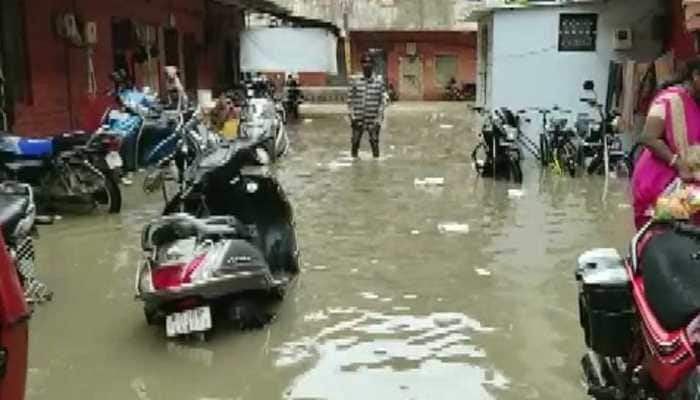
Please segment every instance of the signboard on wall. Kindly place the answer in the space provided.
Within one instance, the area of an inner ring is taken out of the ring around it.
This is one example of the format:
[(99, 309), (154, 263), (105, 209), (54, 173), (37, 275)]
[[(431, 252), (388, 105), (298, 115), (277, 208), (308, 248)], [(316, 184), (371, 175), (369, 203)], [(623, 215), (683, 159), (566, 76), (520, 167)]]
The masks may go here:
[(244, 31), (241, 36), (241, 67), (243, 71), (304, 73), (305, 72), (322, 72), (332, 75), (337, 74), (337, 39), (334, 34), (324, 29), (316, 28), (256, 28)]

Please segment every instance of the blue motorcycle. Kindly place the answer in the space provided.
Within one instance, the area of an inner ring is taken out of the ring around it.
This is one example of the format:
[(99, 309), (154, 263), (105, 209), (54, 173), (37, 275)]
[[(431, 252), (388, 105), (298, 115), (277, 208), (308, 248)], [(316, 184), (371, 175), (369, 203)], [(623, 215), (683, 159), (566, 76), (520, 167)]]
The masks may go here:
[(114, 153), (113, 149), (117, 146), (112, 135), (102, 134), (66, 133), (51, 138), (39, 139), (26, 138), (7, 134), (0, 135), (0, 181), (18, 181), (32, 186), (39, 206), (53, 210), (57, 205), (84, 206), (91, 211), (102, 210), (111, 213), (119, 213), (122, 205), (121, 191), (113, 175), (107, 172), (97, 161), (102, 161), (108, 166), (118, 167), (118, 162), (108, 155)]

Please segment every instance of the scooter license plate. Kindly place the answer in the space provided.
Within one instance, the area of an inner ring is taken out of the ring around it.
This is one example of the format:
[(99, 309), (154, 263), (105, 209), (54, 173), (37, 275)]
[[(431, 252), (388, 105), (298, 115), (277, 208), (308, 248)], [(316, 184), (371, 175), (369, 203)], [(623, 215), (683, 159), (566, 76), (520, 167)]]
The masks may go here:
[(123, 166), (123, 161), (121, 156), (118, 152), (114, 151), (112, 151), (107, 154), (105, 158), (106, 163), (109, 169), (112, 170), (119, 168)]
[(179, 313), (170, 314), (166, 318), (166, 333), (168, 337), (175, 337), (180, 335), (184, 335), (196, 332), (206, 332), (212, 328), (211, 310), (208, 306), (204, 306), (194, 309), (187, 310)]

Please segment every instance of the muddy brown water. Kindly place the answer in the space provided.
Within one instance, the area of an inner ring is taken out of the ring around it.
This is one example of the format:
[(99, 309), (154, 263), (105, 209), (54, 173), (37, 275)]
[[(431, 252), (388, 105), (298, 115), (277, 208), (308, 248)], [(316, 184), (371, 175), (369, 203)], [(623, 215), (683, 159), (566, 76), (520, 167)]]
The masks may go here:
[[(365, 141), (362, 162), (350, 163), (348, 125), (334, 107), (309, 108), (294, 137), (294, 151), (281, 164), (279, 174), (294, 204), (303, 254), (304, 272), (279, 310), (278, 319), (266, 329), (253, 332), (220, 332), (208, 343), (166, 341), (162, 332), (146, 325), (133, 288), (141, 227), (161, 209), (160, 198), (144, 196), (137, 187), (129, 188), (122, 216), (67, 217), (54, 226), (42, 228), (38, 245), (42, 277), (56, 293), (54, 302), (38, 307), (32, 319), (28, 400), (98, 399), (102, 400), (375, 399), (584, 399), (579, 369), (582, 341), (577, 316), (573, 267), (580, 251), (599, 246), (624, 248), (632, 230), (627, 182), (611, 181), (605, 201), (602, 178), (573, 179), (541, 174), (533, 161), (526, 165), (522, 197), (508, 195), (512, 184), (479, 179), (466, 161), (476, 139), (465, 104), (396, 104), (389, 112), (383, 140), (384, 159), (371, 161)], [(444, 187), (415, 187), (415, 178), (445, 177)], [(445, 223), (468, 225), (468, 233), (443, 233), (438, 226)]]

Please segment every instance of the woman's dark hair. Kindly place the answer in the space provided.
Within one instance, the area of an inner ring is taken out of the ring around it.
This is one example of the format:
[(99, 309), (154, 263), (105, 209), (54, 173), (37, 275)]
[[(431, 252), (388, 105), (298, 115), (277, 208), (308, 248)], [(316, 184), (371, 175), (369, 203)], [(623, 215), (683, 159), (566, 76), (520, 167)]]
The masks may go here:
[(680, 75), (680, 77), (666, 82), (662, 82), (659, 88), (662, 90), (666, 89), (670, 87), (678, 85), (693, 79), (693, 73), (700, 73), (700, 57), (694, 57), (686, 62), (684, 71)]

